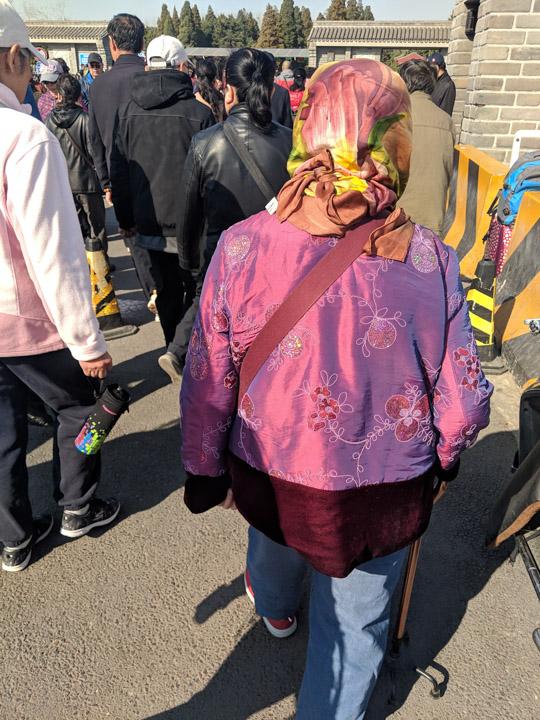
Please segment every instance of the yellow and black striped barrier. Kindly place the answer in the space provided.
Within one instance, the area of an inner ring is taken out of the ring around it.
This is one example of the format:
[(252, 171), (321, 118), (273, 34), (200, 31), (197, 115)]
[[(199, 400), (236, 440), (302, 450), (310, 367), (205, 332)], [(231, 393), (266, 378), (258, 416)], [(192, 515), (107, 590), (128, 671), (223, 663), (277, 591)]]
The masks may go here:
[(527, 387), (540, 377), (540, 338), (531, 334), (524, 320), (540, 317), (540, 192), (525, 193), (517, 216), (504, 266), (497, 280), (495, 296), (495, 337), (497, 345), (501, 348), (502, 356), (519, 385)]
[(85, 249), (89, 265), (92, 288), (92, 303), (102, 331), (108, 340), (133, 334), (138, 331), (138, 327), (133, 325), (124, 325), (115, 293), (110, 274), (107, 260), (99, 239), (85, 238)]
[(479, 360), (483, 363), (493, 361), (498, 355), (494, 337), (494, 317), (496, 274), (496, 266), (493, 260), (481, 260), (478, 264), (474, 278), (467, 294), (467, 301), (471, 323), (477, 344)]
[(467, 278), (473, 278), (479, 261), (484, 257), (484, 244), (483, 239), (489, 228), (490, 219), (487, 212), (502, 184), (504, 178), (508, 170), (506, 166), (475, 147), (464, 145), (457, 145), (454, 150), (454, 165), (449, 190), (448, 204), (445, 215), (441, 239), (456, 250), (460, 263), (461, 274)]

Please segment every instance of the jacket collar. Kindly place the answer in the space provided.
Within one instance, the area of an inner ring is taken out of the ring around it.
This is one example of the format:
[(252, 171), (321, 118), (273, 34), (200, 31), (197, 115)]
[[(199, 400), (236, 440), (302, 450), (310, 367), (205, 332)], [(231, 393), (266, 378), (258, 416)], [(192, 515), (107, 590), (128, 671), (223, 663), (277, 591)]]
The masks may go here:
[(137, 55), (131, 54), (121, 54), (115, 62), (113, 68), (122, 65), (140, 65), (145, 66), (145, 60)]
[(246, 104), (244, 103), (238, 103), (231, 108), (228, 114), (230, 116), (238, 114), (238, 115), (243, 114), (249, 116), (249, 111)]

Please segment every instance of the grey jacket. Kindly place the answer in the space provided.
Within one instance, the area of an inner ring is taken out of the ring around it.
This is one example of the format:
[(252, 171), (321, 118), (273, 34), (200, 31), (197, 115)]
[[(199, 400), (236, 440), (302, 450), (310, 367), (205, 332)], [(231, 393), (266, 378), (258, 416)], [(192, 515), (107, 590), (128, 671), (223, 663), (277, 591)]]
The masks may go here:
[(409, 179), (405, 192), (397, 202), (411, 217), (412, 221), (421, 224), (440, 236), (447, 203), (447, 193), (452, 170), (455, 139), (455, 131), (452, 118), (434, 104), (428, 94), (416, 91), (411, 96), (411, 114), (413, 126), (413, 140)]

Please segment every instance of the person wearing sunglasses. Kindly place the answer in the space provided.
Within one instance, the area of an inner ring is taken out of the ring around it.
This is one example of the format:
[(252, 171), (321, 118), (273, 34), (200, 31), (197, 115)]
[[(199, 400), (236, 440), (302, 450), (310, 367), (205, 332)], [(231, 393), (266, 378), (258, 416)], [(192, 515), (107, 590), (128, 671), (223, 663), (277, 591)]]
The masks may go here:
[(85, 76), (81, 78), (81, 92), (82, 98), (88, 108), (90, 101), (90, 86), (93, 82), (93, 80), (104, 72), (103, 62), (101, 56), (95, 52), (91, 52), (88, 57), (88, 72)]

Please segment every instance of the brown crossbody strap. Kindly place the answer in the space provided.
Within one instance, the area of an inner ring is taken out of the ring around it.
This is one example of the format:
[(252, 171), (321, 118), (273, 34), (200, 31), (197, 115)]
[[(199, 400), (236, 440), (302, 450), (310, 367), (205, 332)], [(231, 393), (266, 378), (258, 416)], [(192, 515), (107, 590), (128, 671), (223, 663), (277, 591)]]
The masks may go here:
[(238, 403), (239, 408), (245, 394), (256, 375), (271, 354), (288, 333), (327, 290), (359, 256), (374, 230), (384, 224), (386, 217), (380, 217), (371, 220), (352, 230), (331, 249), (325, 255), (298, 284), (280, 305), (255, 338), (244, 357), (240, 373)]
[(90, 167), (95, 170), (95, 167), (86, 154), (82, 151), (78, 145), (70, 135), (65, 127), (63, 130), (68, 139), (73, 146), (77, 152)]

